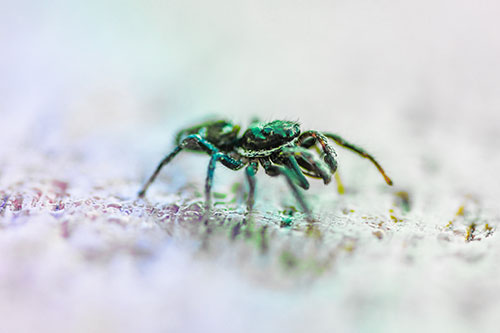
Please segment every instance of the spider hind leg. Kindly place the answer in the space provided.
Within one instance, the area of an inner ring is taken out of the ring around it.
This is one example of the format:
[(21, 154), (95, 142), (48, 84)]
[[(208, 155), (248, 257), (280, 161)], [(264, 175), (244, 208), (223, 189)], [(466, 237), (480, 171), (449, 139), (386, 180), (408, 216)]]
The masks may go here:
[(181, 145), (179, 145), (159, 163), (153, 174), (152, 174), (148, 180), (143, 186), (141, 190), (139, 191), (138, 195), (141, 199), (145, 196), (146, 192), (149, 187), (154, 181), (162, 168), (170, 162), (182, 149)]
[(242, 168), (245, 163), (234, 159), (224, 153), (220, 152), (217, 152), (213, 154), (212, 153), (208, 167), (206, 180), (205, 185), (205, 213), (203, 218), (203, 222), (207, 225), (210, 212), (211, 202), (211, 191), (213, 183), (214, 173), (217, 161), (219, 161), (225, 166), (233, 170), (238, 170)]
[(160, 162), (154, 172), (147, 181), (137, 195), (141, 198), (145, 196), (146, 192), (149, 187), (154, 181), (162, 168), (170, 162), (181, 150), (186, 149), (190, 149), (201, 150), (206, 152), (210, 154), (214, 154), (217, 150), (211, 143), (197, 134), (192, 134), (185, 137), (177, 147)]
[(250, 164), (246, 167), (245, 172), (249, 188), (247, 203), (247, 215), (249, 218), (249, 220), (251, 220), (253, 215), (253, 209), (255, 201), (255, 189), (256, 181), (255, 177), (258, 170), (258, 163), (256, 162), (250, 162)]

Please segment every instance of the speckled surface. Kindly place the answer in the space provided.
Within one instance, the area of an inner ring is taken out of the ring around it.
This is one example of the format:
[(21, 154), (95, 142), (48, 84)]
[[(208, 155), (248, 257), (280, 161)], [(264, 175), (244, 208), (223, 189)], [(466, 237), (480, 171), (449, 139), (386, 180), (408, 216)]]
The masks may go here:
[[(245, 189), (243, 174), (220, 169), (216, 172), (215, 205), (208, 228), (199, 222), (203, 213), (202, 190), (207, 157), (182, 154), (166, 168), (144, 201), (135, 196), (146, 176), (155, 166), (136, 160), (144, 151), (122, 153), (126, 143), (117, 142), (92, 148), (109, 154), (86, 155), (81, 149), (44, 152), (33, 150), (6, 152), (2, 167), (1, 188), (0, 260), (3, 325), (4, 332), (27, 331), (43, 327), (43, 331), (209, 331), (217, 329), (224, 331), (300, 331), (307, 329), (318, 331), (333, 327), (343, 331), (400, 331), (493, 329), (499, 305), (499, 266), (496, 259), (499, 249), (496, 231), (500, 219), (492, 195), (498, 189), (470, 187), (470, 192), (459, 192), (446, 174), (424, 175), (411, 188), (387, 187), (378, 173), (366, 160), (347, 159), (339, 171), (344, 175), (345, 195), (339, 195), (334, 184), (326, 187), (317, 181), (306, 194), (318, 221), (311, 227), (306, 223), (284, 181), (259, 174), (255, 223), (251, 229), (242, 225)], [(407, 212), (396, 192), (408, 190), (411, 210)], [(351, 174), (354, 169), (366, 176), (360, 180)], [(385, 161), (389, 170), (402, 166)]]

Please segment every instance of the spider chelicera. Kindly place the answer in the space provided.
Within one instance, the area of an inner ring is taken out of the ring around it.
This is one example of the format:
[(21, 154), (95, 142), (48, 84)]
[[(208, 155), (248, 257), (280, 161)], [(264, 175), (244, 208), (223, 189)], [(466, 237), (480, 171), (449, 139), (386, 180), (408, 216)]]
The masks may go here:
[(392, 181), (386, 174), (378, 162), (363, 149), (352, 144), (335, 134), (313, 130), (301, 132), (299, 123), (291, 121), (276, 120), (266, 123), (254, 123), (238, 138), (240, 127), (225, 120), (211, 120), (189, 128), (179, 131), (175, 138), (176, 148), (162, 160), (139, 193), (139, 197), (143, 197), (147, 190), (162, 168), (167, 164), (182, 150), (207, 153), (211, 156), (208, 168), (205, 186), (205, 222), (207, 222), (211, 199), (211, 191), (216, 163), (220, 162), (229, 169), (238, 170), (246, 166), (246, 176), (249, 186), (249, 190), (247, 202), (247, 214), (251, 214), (254, 205), (255, 187), (255, 176), (260, 163), (266, 174), (273, 177), (281, 175), (285, 178), (295, 197), (311, 222), (312, 218), (311, 211), (298, 187), (308, 190), (309, 184), (306, 176), (323, 180), (324, 184), (328, 184), (337, 168), (337, 154), (327, 139), (329, 139), (369, 160), (376, 166), (388, 185), (392, 185)]

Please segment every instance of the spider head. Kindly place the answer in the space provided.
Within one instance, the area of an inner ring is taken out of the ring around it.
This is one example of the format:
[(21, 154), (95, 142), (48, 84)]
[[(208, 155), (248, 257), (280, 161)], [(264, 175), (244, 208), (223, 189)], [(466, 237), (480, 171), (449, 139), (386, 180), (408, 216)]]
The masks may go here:
[(240, 143), (243, 148), (253, 150), (258, 150), (274, 148), (285, 144), (291, 141), (300, 134), (300, 126), (297, 122), (276, 120), (268, 123), (258, 123), (254, 124), (244, 133)]

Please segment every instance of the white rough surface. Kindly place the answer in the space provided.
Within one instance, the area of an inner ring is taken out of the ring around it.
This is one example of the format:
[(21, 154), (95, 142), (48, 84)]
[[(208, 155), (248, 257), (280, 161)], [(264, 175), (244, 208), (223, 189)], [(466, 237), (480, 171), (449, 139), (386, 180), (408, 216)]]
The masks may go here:
[[(3, 50), (0, 56), (0, 116), (0, 332), (199, 332), (203, 331), (242, 332), (334, 332), (497, 332), (500, 307), (499, 223), (500, 117), (499, 109), (500, 43), (497, 3), (484, 2), (484, 6), (441, 0), (402, 5), (394, 0), (368, 5), (363, 2), (272, 3), (257, 1), (245, 5), (219, 0), (208, 5), (194, 2), (173, 3), (135, 2), (44, 5), (29, 1), (2, 5), (0, 27)], [(306, 195), (319, 222), (309, 231), (300, 213), (295, 213), (291, 227), (279, 227), (286, 218), (281, 212), (297, 204), (283, 181), (259, 174), (255, 235), (230, 237), (245, 207), (242, 191), (232, 191), (234, 183), (243, 183), (243, 174), (217, 168), (214, 192), (228, 194), (215, 208), (212, 233), (195, 222), (199, 214), (207, 157), (182, 154), (164, 170), (144, 201), (136, 199), (136, 192), (162, 156), (171, 149), (174, 131), (215, 110), (245, 126), (253, 115), (266, 119), (300, 119), (304, 128), (336, 131), (374, 153), (395, 182), (395, 188), (388, 188), (371, 164), (339, 148), (340, 173), (348, 192), (338, 195), (333, 184), (327, 187), (316, 181)], [(394, 193), (407, 190), (411, 199), (411, 211), (405, 214)], [(258, 236), (264, 226), (267, 237)], [(467, 235), (473, 222), (476, 231)]]

